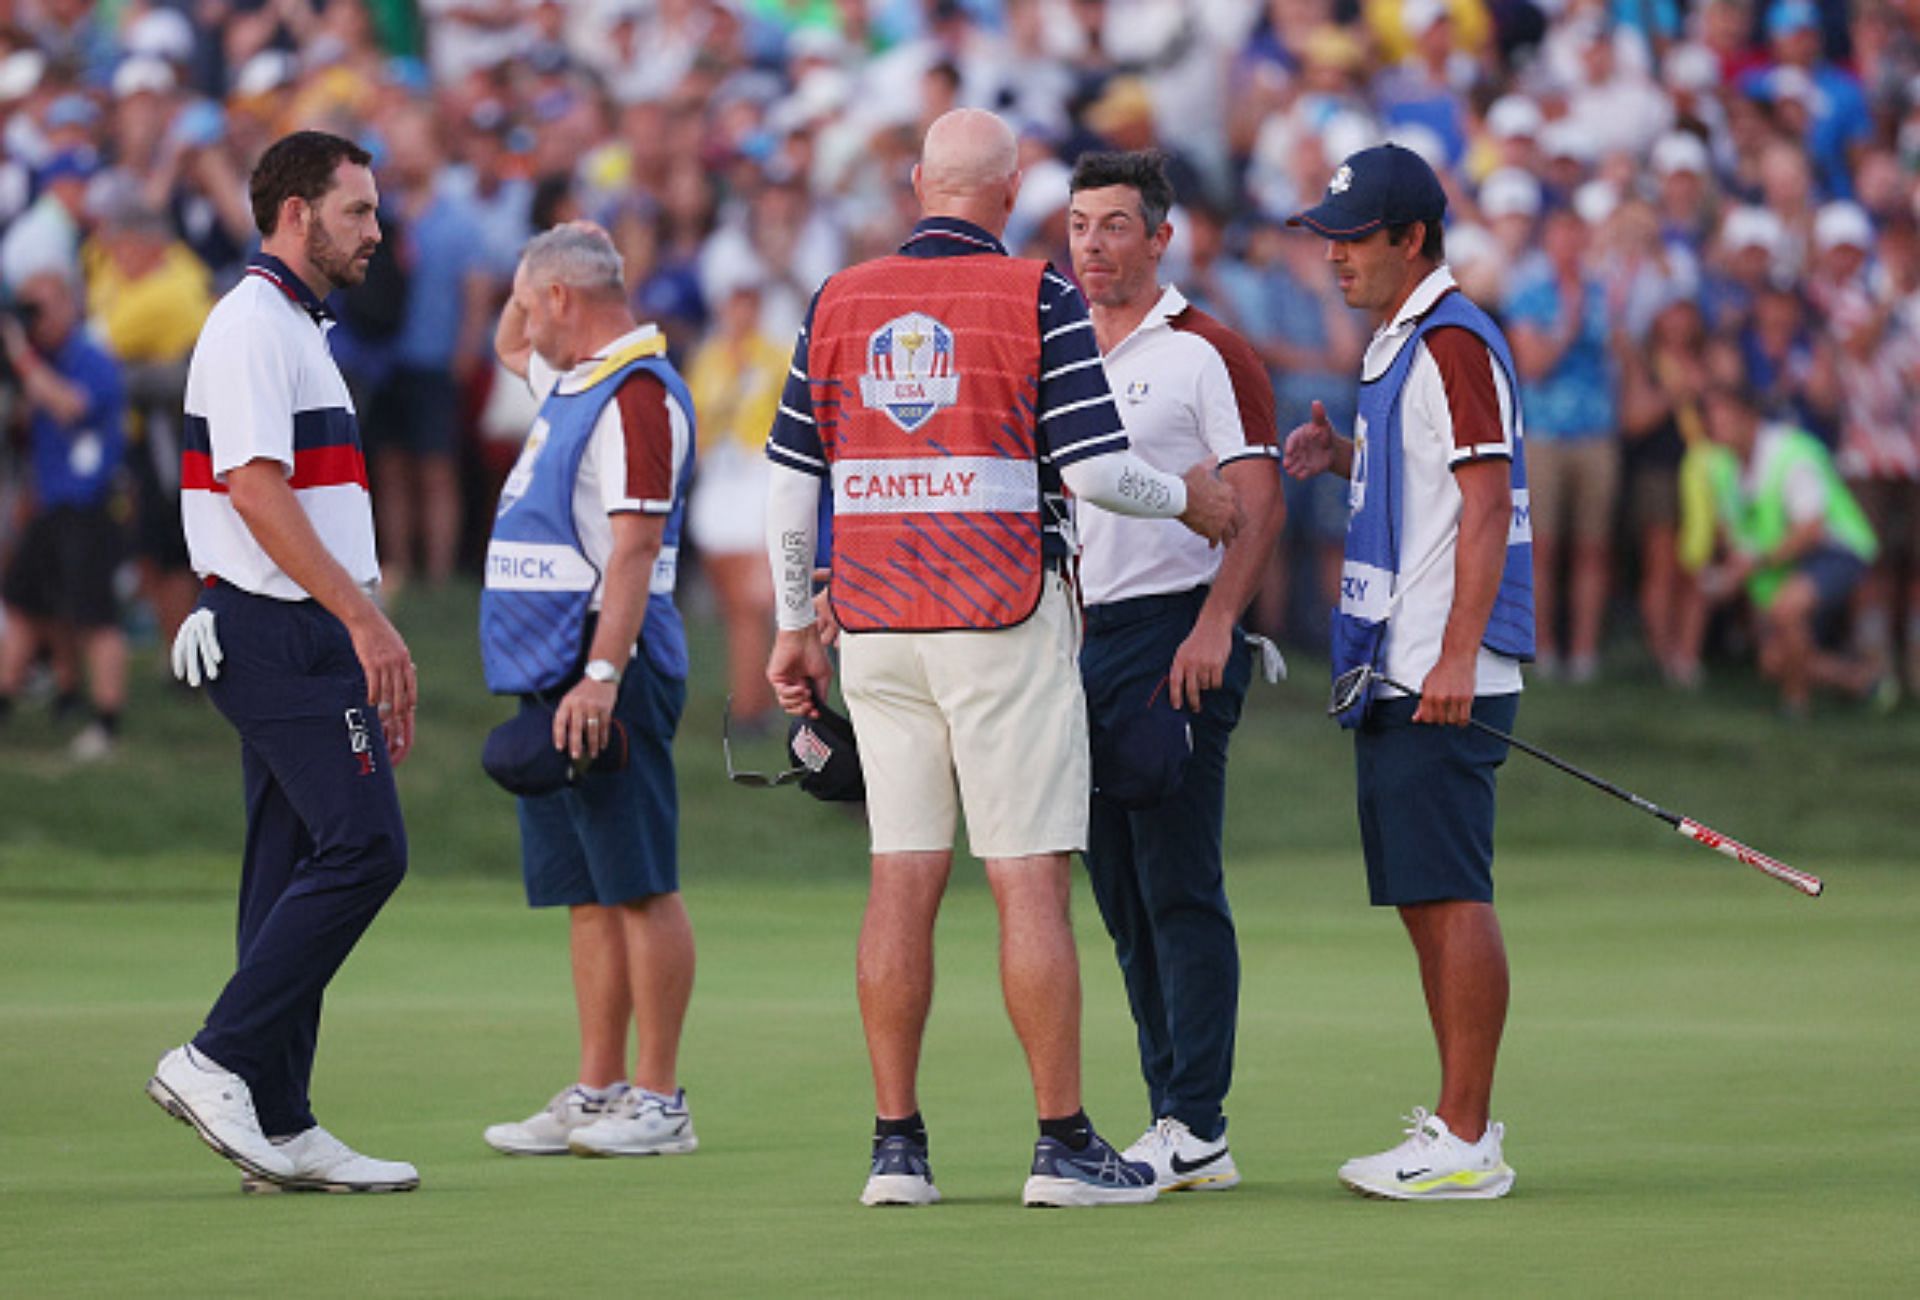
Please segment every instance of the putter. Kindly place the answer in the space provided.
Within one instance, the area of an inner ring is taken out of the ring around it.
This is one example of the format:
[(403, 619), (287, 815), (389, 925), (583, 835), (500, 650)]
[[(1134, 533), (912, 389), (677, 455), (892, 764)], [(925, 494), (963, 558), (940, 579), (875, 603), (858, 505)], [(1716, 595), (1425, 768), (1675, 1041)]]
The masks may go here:
[[(1825, 886), (1819, 877), (1789, 866), (1695, 820), (1673, 812), (1475, 718), (1468, 719), (1472, 726), (1662, 821), (1682, 835), (1784, 883), (1812, 898), (1821, 895)], [(1336, 717), (1360, 702), (1371, 683), (1379, 682), (1417, 700), (1419, 693), (1363, 664), (1345, 672), (1334, 682), (1328, 713)]]

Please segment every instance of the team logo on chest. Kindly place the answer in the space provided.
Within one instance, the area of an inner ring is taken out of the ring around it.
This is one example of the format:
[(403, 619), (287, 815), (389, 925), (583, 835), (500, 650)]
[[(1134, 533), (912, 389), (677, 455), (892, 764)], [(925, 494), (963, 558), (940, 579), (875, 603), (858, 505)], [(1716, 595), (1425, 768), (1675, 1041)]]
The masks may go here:
[(955, 370), (955, 340), (951, 330), (933, 317), (916, 312), (899, 316), (879, 328), (869, 338), (866, 371), (860, 382), (862, 404), (883, 411), (902, 431), (913, 433), (940, 410), (957, 404), (959, 377)]
[(519, 456), (501, 491), (498, 513), (502, 513), (527, 492), (532, 483), (536, 462), (548, 439), (550, 427), (544, 418), (537, 418)]

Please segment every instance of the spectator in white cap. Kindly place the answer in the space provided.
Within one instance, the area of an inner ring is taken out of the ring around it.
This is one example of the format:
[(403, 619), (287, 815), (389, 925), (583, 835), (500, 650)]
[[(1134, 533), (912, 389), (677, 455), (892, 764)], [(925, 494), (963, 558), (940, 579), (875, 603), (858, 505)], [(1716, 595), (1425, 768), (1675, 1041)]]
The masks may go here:
[(1490, 106), (1484, 121), (1486, 132), (1491, 141), (1495, 168), (1510, 167), (1536, 172), (1540, 164), (1538, 140), (1546, 121), (1537, 103), (1524, 95), (1509, 94), (1498, 99)]
[[(1499, 270), (1496, 280), (1503, 290), (1512, 268), (1521, 265), (1536, 246), (1534, 236), (1543, 201), (1540, 184), (1532, 174), (1519, 168), (1507, 167), (1492, 172), (1482, 183), (1477, 200), (1480, 214), (1497, 249)], [(1485, 301), (1499, 303), (1501, 297)]]
[(1710, 155), (1700, 137), (1688, 131), (1674, 131), (1662, 137), (1655, 145), (1649, 162), (1657, 185), (1657, 201), (1663, 237), (1670, 246), (1683, 248), (1697, 258), (1701, 255), (1712, 232), (1712, 210), (1714, 191)]
[(1591, 142), (1578, 123), (1568, 118), (1558, 118), (1542, 127), (1538, 139), (1542, 164), (1541, 175), (1546, 196), (1550, 202), (1565, 203), (1587, 178), (1595, 156)]
[(1728, 210), (1721, 221), (1716, 256), (1711, 257), (1700, 300), (1711, 332), (1720, 333), (1742, 329), (1759, 295), (1773, 285), (1776, 263), (1786, 242), (1786, 230), (1776, 215), (1761, 206), (1739, 206)]
[(176, 78), (172, 67), (161, 59), (140, 55), (123, 61), (115, 72), (112, 83), (114, 102), (110, 125), (115, 163), (120, 169), (144, 176), (154, 165), (172, 115)]

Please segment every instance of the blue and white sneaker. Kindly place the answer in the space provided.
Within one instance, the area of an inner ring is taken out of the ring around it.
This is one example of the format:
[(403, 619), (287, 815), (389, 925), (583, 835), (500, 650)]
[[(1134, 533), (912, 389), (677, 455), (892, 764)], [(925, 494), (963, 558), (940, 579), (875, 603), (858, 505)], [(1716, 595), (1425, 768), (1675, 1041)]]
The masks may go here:
[(633, 1086), (611, 1103), (597, 1121), (569, 1132), (567, 1143), (573, 1155), (588, 1157), (651, 1156), (692, 1153), (698, 1145), (683, 1087), (670, 1097)]
[(554, 1096), (542, 1110), (522, 1121), (491, 1125), (484, 1132), (484, 1141), (496, 1150), (508, 1155), (566, 1155), (571, 1151), (568, 1142), (573, 1132), (596, 1122), (612, 1111), (630, 1087), (624, 1081), (617, 1081), (605, 1089), (590, 1089), (579, 1083), (572, 1084)]
[(860, 1199), (866, 1206), (918, 1206), (938, 1203), (941, 1198), (933, 1178), (925, 1146), (905, 1136), (895, 1135), (882, 1140), (874, 1145), (870, 1175)]
[(1036, 1144), (1032, 1170), (1023, 1192), (1024, 1205), (1031, 1207), (1066, 1207), (1145, 1203), (1155, 1200), (1159, 1191), (1155, 1170), (1150, 1164), (1127, 1160), (1096, 1134), (1085, 1149), (1077, 1152), (1055, 1138), (1041, 1137)]

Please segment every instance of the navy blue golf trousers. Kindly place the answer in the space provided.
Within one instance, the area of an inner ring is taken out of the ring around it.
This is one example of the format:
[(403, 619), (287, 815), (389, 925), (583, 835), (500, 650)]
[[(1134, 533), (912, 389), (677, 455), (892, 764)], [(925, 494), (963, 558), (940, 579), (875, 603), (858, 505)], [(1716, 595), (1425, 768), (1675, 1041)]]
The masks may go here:
[[(1240, 970), (1234, 926), (1224, 886), (1222, 849), (1228, 741), (1239, 719), (1251, 673), (1251, 652), (1236, 632), (1222, 687), (1204, 694), (1201, 711), (1190, 715), (1193, 751), (1180, 787), (1157, 806), (1131, 812), (1095, 793), (1092, 802), (1086, 863), (1095, 896), (1114, 944), (1137, 1030), (1141, 1063), (1154, 1118), (1173, 1115), (1203, 1139), (1215, 1139), (1225, 1126), (1221, 1108), (1231, 1083)], [(1137, 598), (1088, 608), (1081, 663), (1091, 729), (1097, 734), (1125, 711), (1142, 709), (1156, 688), (1162, 690), (1175, 653), (1192, 630), (1208, 590), (1201, 587), (1190, 592)]]
[(213, 611), (225, 661), (209, 688), (213, 702), (240, 735), (247, 824), (238, 916), (238, 965), (193, 1042), (196, 1048), (249, 1083), (263, 1131), (271, 1137), (297, 1133), (315, 1124), (308, 1095), (324, 990), (405, 873), (407, 850), (403, 821), (380, 720), (366, 700), (366, 681), (344, 625), (315, 602), (281, 602), (219, 584), (204, 590), (199, 604)]

